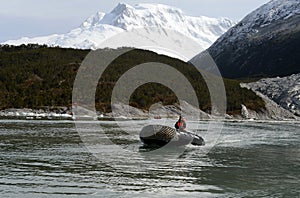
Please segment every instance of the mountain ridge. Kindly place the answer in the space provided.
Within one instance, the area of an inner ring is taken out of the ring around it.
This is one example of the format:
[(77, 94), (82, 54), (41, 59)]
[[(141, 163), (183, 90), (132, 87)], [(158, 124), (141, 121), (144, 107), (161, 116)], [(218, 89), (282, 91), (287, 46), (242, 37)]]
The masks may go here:
[(300, 1), (296, 0), (273, 0), (247, 15), (244, 19), (235, 26), (230, 29), (215, 42), (208, 50), (208, 51), (217, 64), (223, 76), (229, 78), (267, 77), (286, 76), (300, 72), (298, 64), (300, 61), (300, 51), (298, 47), (300, 44)]
[(55, 34), (47, 36), (37, 37), (32, 38), (24, 37), (20, 39), (7, 41), (2, 44), (16, 45), (33, 43), (38, 44), (45, 44), (49, 46), (56, 46), (81, 49), (96, 49), (101, 48), (101, 43), (105, 40), (119, 33), (130, 30), (134, 28), (153, 27), (171, 29), (180, 33), (198, 42), (203, 49), (207, 48), (220, 36), (236, 23), (226, 18), (218, 18), (218, 19), (206, 17), (193, 17), (185, 15), (181, 9), (161, 4), (138, 4), (134, 6), (122, 3), (119, 3), (111, 12), (106, 14), (101, 12), (98, 12), (85, 20), (79, 27), (72, 30), (65, 34)]

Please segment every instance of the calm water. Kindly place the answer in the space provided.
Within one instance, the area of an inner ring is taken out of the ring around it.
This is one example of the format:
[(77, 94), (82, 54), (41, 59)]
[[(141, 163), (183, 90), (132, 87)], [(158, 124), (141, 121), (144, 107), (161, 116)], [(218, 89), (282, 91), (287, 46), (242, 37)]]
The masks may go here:
[[(120, 197), (300, 197), (300, 123), (265, 123), (243, 122), (229, 122), (225, 124), (217, 145), (204, 155), (198, 147), (188, 146), (184, 152), (175, 160), (156, 163), (148, 157), (131, 157), (112, 151), (110, 156), (106, 156), (106, 160), (101, 160), (89, 152), (71, 121), (15, 121), (1, 120), (0, 125), (0, 191), (1, 197)], [(128, 135), (119, 130), (114, 122), (98, 122), (105, 127), (105, 132), (116, 143), (123, 145), (130, 145), (132, 150), (141, 153), (146, 152), (139, 141), (138, 132), (145, 123), (141, 121), (123, 122), (133, 131)], [(206, 122), (200, 122), (200, 134), (207, 126)], [(108, 159), (112, 164), (107, 163)]]

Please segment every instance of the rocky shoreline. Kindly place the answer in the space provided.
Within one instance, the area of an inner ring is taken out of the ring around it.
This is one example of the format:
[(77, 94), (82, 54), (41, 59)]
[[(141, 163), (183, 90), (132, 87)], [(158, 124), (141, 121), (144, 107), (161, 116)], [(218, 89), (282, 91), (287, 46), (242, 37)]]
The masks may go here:
[(72, 112), (70, 108), (66, 107), (45, 107), (47, 108), (31, 109), (27, 108), (21, 109), (12, 108), (3, 110), (0, 111), (0, 119), (26, 119), (30, 120), (35, 119), (37, 120), (42, 119), (46, 119), (53, 120), (51, 119), (66, 120), (72, 120)]
[[(74, 109), (75, 115), (73, 115), (72, 109), (68, 107), (47, 107), (39, 109), (15, 109), (13, 108), (0, 111), (0, 119), (11, 119), (34, 120), (116, 120), (128, 120), (132, 119), (136, 120), (153, 119), (177, 119), (180, 113), (185, 116), (187, 120), (193, 121), (198, 120), (224, 120), (233, 121), (242, 120), (265, 121), (300, 121), (300, 117), (296, 116), (291, 112), (281, 107), (265, 96), (258, 92), (256, 93), (263, 98), (266, 104), (266, 109), (259, 112), (252, 111), (242, 104), (241, 109), (241, 113), (238, 115), (212, 115), (202, 111), (184, 101), (181, 102), (181, 106), (177, 105), (169, 105), (165, 106), (160, 103), (156, 103), (150, 107), (149, 111), (142, 110), (123, 104), (116, 104), (112, 106), (113, 112), (109, 113), (95, 112), (89, 110), (83, 107), (78, 106)], [(250, 88), (245, 84), (241, 84), (242, 87)]]

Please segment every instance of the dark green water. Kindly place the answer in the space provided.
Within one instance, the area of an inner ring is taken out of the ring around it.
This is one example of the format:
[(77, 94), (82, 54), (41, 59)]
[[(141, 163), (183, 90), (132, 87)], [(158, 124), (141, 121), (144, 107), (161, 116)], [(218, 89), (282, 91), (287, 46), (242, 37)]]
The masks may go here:
[[(73, 123), (68, 121), (15, 121), (1, 120), (0, 125), (0, 191), (1, 197), (119, 197), (299, 197), (300, 193), (300, 132), (299, 123), (263, 123), (247, 122), (225, 123), (222, 133), (217, 145), (206, 154), (201, 153), (197, 147), (187, 147), (183, 154), (179, 156), (176, 161), (156, 163), (145, 158), (133, 158), (119, 154), (118, 159), (123, 161), (114, 161), (116, 154), (113, 150), (109, 160), (115, 162), (113, 166), (105, 161), (97, 158), (87, 150), (76, 130)], [(114, 122), (99, 122), (106, 127), (106, 133), (116, 142), (122, 144), (131, 143), (137, 152), (145, 152), (141, 146), (138, 137), (139, 128), (145, 123), (141, 121), (127, 123), (134, 133), (126, 135), (119, 131)], [(203, 122), (199, 125), (205, 129), (207, 123)], [(147, 167), (137, 167), (142, 164)]]

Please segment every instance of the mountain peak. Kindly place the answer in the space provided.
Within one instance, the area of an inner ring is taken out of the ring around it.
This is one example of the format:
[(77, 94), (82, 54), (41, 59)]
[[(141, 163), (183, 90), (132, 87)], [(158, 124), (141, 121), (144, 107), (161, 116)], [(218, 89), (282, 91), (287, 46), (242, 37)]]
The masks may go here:
[(220, 19), (205, 17), (192, 17), (184, 14), (182, 10), (171, 6), (160, 4), (153, 4), (145, 3), (132, 6), (125, 3), (120, 3), (107, 14), (100, 12), (98, 12), (87, 19), (77, 28), (72, 30), (65, 34), (23, 39), (4, 42), (8, 44), (34, 43), (63, 46), (61, 47), (90, 48), (94, 49), (101, 48), (100, 44), (105, 40), (115, 35), (128, 30), (137, 29), (153, 28), (171, 30), (192, 39), (201, 46), (201, 48), (207, 48), (221, 35), (234, 25), (234, 22), (221, 18)]
[(128, 10), (132, 10), (134, 8), (130, 5), (125, 3), (118, 3), (118, 5), (109, 13), (120, 14), (121, 14)]
[[(162, 27), (170, 21), (173, 22), (174, 18), (177, 22), (185, 20), (182, 11), (179, 9), (171, 6), (160, 4), (151, 4), (149, 3), (137, 4), (133, 6), (123, 3), (119, 3), (112, 11), (104, 16), (100, 23), (105, 24), (111, 25), (127, 30), (131, 29), (134, 27), (140, 27), (157, 26)], [(163, 22), (163, 24), (160, 23)]]

